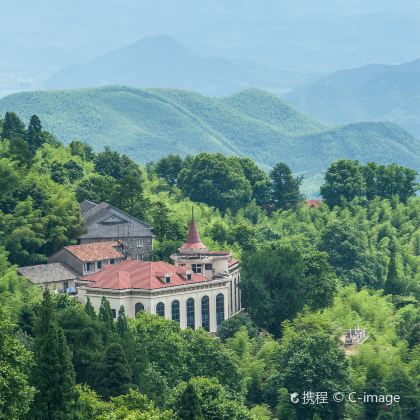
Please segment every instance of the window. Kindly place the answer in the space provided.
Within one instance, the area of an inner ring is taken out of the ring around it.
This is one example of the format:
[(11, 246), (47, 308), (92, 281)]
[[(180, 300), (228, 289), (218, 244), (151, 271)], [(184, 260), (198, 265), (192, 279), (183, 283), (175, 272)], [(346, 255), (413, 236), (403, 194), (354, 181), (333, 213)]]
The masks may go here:
[(166, 273), (164, 279), (165, 283), (170, 283), (171, 281), (171, 275), (170, 273)]
[(207, 331), (210, 331), (210, 313), (209, 302), (209, 298), (208, 296), (204, 296), (201, 300), (201, 314), (202, 320), (201, 324), (203, 328)]
[(212, 269), (212, 264), (208, 263), (209, 264), (205, 264), (205, 270), (211, 271)]
[(142, 253), (136, 253), (134, 257), (136, 257), (133, 259), (138, 260), (143, 260), (144, 254)]
[(69, 286), (69, 285), (68, 281), (64, 281), (63, 284), (64, 289), (67, 290)]
[(97, 261), (96, 263), (96, 267), (98, 270), (102, 268), (102, 261)]
[(110, 259), (109, 263), (113, 265), (114, 263), (115, 265), (115, 260), (114, 259)]
[(195, 329), (195, 315), (194, 300), (193, 298), (189, 298), (186, 302), (186, 309), (187, 323), (187, 327), (192, 327), (190, 328)]
[(88, 262), (89, 263), (84, 263), (84, 271), (86, 272), (93, 271), (95, 266), (94, 263)]
[(117, 318), (116, 317), (116, 310), (115, 309), (111, 309), (111, 311), (113, 319)]
[(190, 281), (192, 280), (192, 276), (193, 272), (191, 271), (187, 271), (186, 276), (187, 280)]
[(219, 293), (216, 297), (216, 324), (218, 328), (224, 319), (224, 295), (221, 293)]
[(141, 311), (144, 311), (144, 306), (141, 302), (137, 302), (135, 305), (135, 315)]
[(191, 269), (194, 273), (201, 274), (202, 270), (202, 264), (192, 264), (191, 267)]
[(178, 300), (174, 300), (172, 303), (171, 308), (171, 319), (179, 323), (180, 321), (180, 304)]
[(137, 238), (137, 242), (136, 245), (138, 248), (143, 247), (144, 247), (144, 238)]
[(165, 316), (165, 307), (164, 303), (160, 302), (156, 305), (156, 314), (163, 317)]

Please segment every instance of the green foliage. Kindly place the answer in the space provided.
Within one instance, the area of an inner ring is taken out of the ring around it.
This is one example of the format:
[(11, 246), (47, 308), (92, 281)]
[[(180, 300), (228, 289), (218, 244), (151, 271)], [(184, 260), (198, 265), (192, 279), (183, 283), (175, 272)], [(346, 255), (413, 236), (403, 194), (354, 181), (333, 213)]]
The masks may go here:
[(331, 207), (345, 204), (355, 198), (373, 200), (376, 196), (387, 200), (397, 195), (401, 201), (405, 202), (416, 194), (418, 187), (416, 180), (417, 173), (415, 170), (395, 164), (385, 166), (370, 162), (366, 165), (360, 165), (358, 161), (340, 160), (332, 164), (325, 174), (325, 183), (321, 187), (321, 193), (327, 204)]
[(28, 377), (33, 363), (33, 359), (32, 355), (13, 334), (13, 325), (6, 311), (0, 305), (0, 419), (6, 420), (24, 418), (27, 414), (34, 396), (35, 390), (29, 383)]
[(251, 200), (252, 190), (250, 183), (246, 178), (240, 164), (236, 159), (228, 158), (221, 154), (217, 154), (201, 153), (192, 159), (192, 163), (189, 167), (182, 170), (179, 176), (179, 187), (194, 201), (199, 201), (218, 208), (223, 211), (229, 208), (235, 211)]
[(338, 127), (328, 128), (297, 111), (275, 96), (257, 89), (250, 89), (226, 98), (210, 98), (192, 92), (170, 89), (136, 89), (125, 87), (112, 86), (70, 91), (51, 91), (23, 92), (0, 99), (0, 113), (14, 108), (23, 118), (28, 119), (36, 108), (45, 128), (54, 131), (64, 142), (69, 143), (75, 138), (87, 141), (97, 150), (110, 146), (140, 162), (156, 161), (169, 153), (183, 156), (204, 152), (218, 152), (228, 155), (248, 156), (265, 169), (280, 161), (285, 162), (297, 173), (304, 174), (307, 179), (317, 174), (310, 192), (315, 193), (319, 187), (319, 175), (334, 161), (341, 158), (356, 159), (362, 162), (372, 161), (384, 164), (390, 163), (390, 159), (398, 159), (397, 163), (419, 170), (420, 142), (395, 124), (380, 122), (357, 123)]
[(120, 344), (115, 343), (108, 346), (106, 350), (104, 358), (100, 364), (98, 378), (98, 387), (102, 396), (107, 399), (110, 397), (116, 396), (127, 393), (130, 387), (132, 378), (132, 374), (123, 350)]
[[(180, 384), (173, 390), (168, 402), (167, 406), (172, 409), (183, 419), (198, 419), (202, 418), (210, 420), (242, 420), (251, 419), (249, 412), (245, 407), (235, 400), (231, 399), (223, 387), (216, 379), (202, 378), (198, 377), (191, 379), (188, 383), (184, 382)], [(182, 417), (181, 414), (185, 415), (185, 395), (188, 388), (191, 389), (194, 395), (195, 406), (200, 408), (202, 417), (198, 416), (197, 408), (194, 413), (195, 417)]]
[(74, 390), (75, 379), (70, 350), (69, 351), (63, 331), (57, 321), (49, 291), (44, 291), (44, 297), (39, 312), (35, 328), (35, 338), (34, 353), (35, 365), (32, 375), (32, 382), (37, 390), (31, 412), (31, 417), (38, 419), (65, 418), (71, 418), (71, 408), (76, 396)]
[(328, 169), (325, 175), (325, 184), (321, 186), (320, 192), (327, 204), (331, 207), (350, 201), (357, 197), (364, 197), (366, 194), (366, 181), (363, 175), (362, 168), (358, 161), (344, 160), (340, 160), (333, 163)]
[(275, 209), (281, 209), (285, 210), (296, 207), (300, 201), (302, 201), (303, 197), (299, 190), (300, 185), (301, 185), (303, 178), (299, 177), (294, 178), (290, 169), (285, 163), (277, 163), (270, 172), (271, 186), (271, 201)]
[(221, 325), (217, 332), (217, 336), (223, 341), (231, 337), (243, 327), (246, 327), (248, 333), (250, 337), (255, 337), (257, 334), (257, 329), (251, 319), (248, 313), (243, 311), (226, 320), (222, 321)]
[[(295, 332), (288, 336), (280, 355), (279, 376), (279, 385), (284, 387), (291, 392), (296, 392), (301, 396), (306, 392), (313, 390), (321, 390), (331, 395), (338, 390), (345, 393), (349, 390), (349, 375), (348, 371), (349, 363), (343, 351), (338, 348), (336, 339), (321, 331), (307, 331)], [(330, 416), (340, 416), (343, 412), (344, 404), (340, 403), (333, 404), (296, 404), (295, 408), (299, 417), (309, 418), (317, 412), (323, 418)], [(284, 399), (280, 409), (285, 409)]]

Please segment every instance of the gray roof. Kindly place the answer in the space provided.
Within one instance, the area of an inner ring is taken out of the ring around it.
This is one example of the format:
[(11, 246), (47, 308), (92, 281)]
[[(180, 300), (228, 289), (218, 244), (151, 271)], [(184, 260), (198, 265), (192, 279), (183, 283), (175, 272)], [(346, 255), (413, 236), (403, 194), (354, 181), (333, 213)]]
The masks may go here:
[(17, 270), (19, 274), (26, 277), (33, 283), (39, 284), (77, 279), (79, 275), (67, 265), (62, 263), (51, 263), (45, 264), (32, 266), (20, 267)]
[(154, 236), (151, 227), (147, 224), (111, 205), (105, 202), (97, 204), (87, 200), (80, 203), (80, 208), (82, 216), (85, 220), (87, 227), (87, 233), (81, 236), (82, 239), (104, 238), (115, 239), (129, 237), (150, 237)]

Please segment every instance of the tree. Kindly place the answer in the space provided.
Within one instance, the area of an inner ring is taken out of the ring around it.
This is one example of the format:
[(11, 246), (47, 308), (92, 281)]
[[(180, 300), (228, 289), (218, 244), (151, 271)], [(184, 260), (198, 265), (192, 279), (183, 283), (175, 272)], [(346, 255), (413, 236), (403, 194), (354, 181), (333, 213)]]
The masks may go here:
[(346, 283), (355, 283), (359, 289), (365, 286), (378, 288), (382, 286), (383, 279), (377, 275), (379, 270), (376, 268), (380, 261), (374, 256), (370, 255), (370, 251), (366, 234), (354, 221), (346, 218), (341, 220), (335, 219), (331, 219), (322, 231), (319, 249), (328, 253), (328, 259), (336, 274), (340, 278)]
[(179, 417), (183, 420), (204, 420), (201, 410), (201, 408), (199, 400), (195, 390), (192, 384), (188, 382), (187, 386), (181, 395), (179, 403), (179, 408), (178, 413)]
[(222, 321), (221, 325), (217, 332), (217, 336), (223, 341), (224, 341), (233, 336), (241, 329), (241, 327), (245, 326), (247, 330), (250, 337), (252, 338), (257, 335), (257, 329), (252, 320), (247, 312), (241, 312), (226, 320)]
[(128, 325), (127, 320), (125, 314), (125, 310), (123, 305), (121, 305), (118, 314), (116, 326), (116, 329), (118, 333), (121, 337), (123, 337), (127, 334), (128, 330)]
[(117, 343), (114, 343), (109, 345), (99, 368), (98, 387), (102, 396), (107, 399), (113, 396), (121, 395), (127, 393), (130, 389), (132, 377), (132, 373), (121, 345)]
[(33, 362), (31, 354), (14, 335), (13, 329), (13, 325), (5, 309), (0, 306), (0, 419), (15, 419), (26, 418), (29, 409), (34, 396), (35, 389), (30, 386), (28, 378)]
[(86, 143), (83, 142), (78, 140), (73, 140), (68, 146), (72, 155), (75, 156), (79, 156), (82, 160), (87, 161), (93, 161), (95, 157), (95, 154), (92, 147)]
[(115, 196), (117, 187), (117, 183), (115, 179), (109, 176), (105, 176), (94, 173), (89, 176), (83, 179), (77, 187), (76, 190), (76, 197), (79, 202), (84, 200), (88, 200), (99, 203), (104, 201), (108, 201)]
[(280, 336), (280, 325), (284, 320), (293, 318), (296, 313), (304, 307), (304, 262), (300, 252), (288, 246), (276, 245), (274, 249), (264, 248), (251, 253), (245, 253), (242, 262), (243, 273), (241, 277), (240, 287), (242, 291), (243, 303), (251, 317), (258, 326), (266, 329), (276, 336)]
[(285, 210), (295, 208), (299, 202), (303, 200), (303, 195), (301, 194), (299, 189), (303, 179), (302, 177), (293, 177), (290, 168), (285, 164), (280, 162), (275, 165), (270, 173), (271, 185), (271, 200), (276, 209), (281, 209)]
[(41, 122), (38, 116), (34, 114), (31, 116), (26, 135), (26, 139), (30, 149), (33, 155), (35, 155), (36, 151), (46, 142), (42, 134), (42, 127)]
[(295, 408), (293, 404), (290, 400), (290, 394), (286, 388), (280, 388), (279, 390), (277, 403), (276, 408), (276, 414), (278, 419), (296, 420), (296, 415)]
[(87, 300), (85, 306), (85, 310), (88, 315), (93, 319), (96, 319), (96, 315), (95, 310), (91, 302), (89, 297), (87, 297)]
[(185, 407), (185, 393), (188, 386), (192, 387), (195, 399), (194, 403), (196, 407), (199, 405), (202, 413), (202, 418), (210, 420), (251, 420), (251, 417), (246, 407), (239, 401), (230, 398), (223, 386), (215, 379), (198, 377), (190, 379), (189, 383), (183, 382), (174, 388), (168, 400), (167, 406), (175, 411), (181, 419), (185, 419), (189, 418), (193, 419), (201, 418), (197, 416), (197, 411), (193, 414), (197, 417), (181, 417), (180, 412), (186, 414)]
[[(331, 396), (338, 390), (345, 395), (349, 388), (350, 380), (348, 370), (349, 364), (344, 353), (339, 347), (335, 338), (320, 330), (303, 330), (291, 334), (285, 342), (278, 367), (279, 377), (279, 385), (286, 388), (291, 393), (298, 393), (301, 398), (304, 392), (321, 390)], [(344, 403), (324, 404), (303, 404), (302, 400), (294, 406), (299, 418), (310, 418), (317, 413), (323, 418), (341, 418), (344, 407)]]
[(109, 301), (103, 296), (101, 300), (101, 304), (99, 309), (98, 318), (103, 324), (105, 328), (106, 333), (109, 337), (113, 335), (116, 331), (114, 320), (113, 312), (112, 312)]
[(229, 207), (234, 212), (250, 201), (252, 193), (250, 182), (246, 179), (241, 166), (237, 160), (230, 159), (219, 153), (214, 154), (206, 153), (201, 153), (193, 158), (190, 166), (182, 170), (179, 176), (179, 185), (183, 192), (194, 201), (202, 202), (226, 212)]
[(10, 144), (10, 153), (13, 159), (23, 166), (28, 166), (33, 157), (33, 153), (26, 140), (26, 132), (24, 123), (20, 119), (14, 112), (6, 112), (3, 124), (3, 129), (0, 137), (2, 140), (7, 139)]
[(331, 306), (333, 302), (337, 289), (337, 278), (331, 266), (328, 262), (328, 253), (314, 252), (305, 256), (305, 272), (304, 272), (306, 287), (305, 299), (310, 308), (315, 311)]
[(155, 166), (156, 173), (159, 177), (164, 179), (171, 186), (175, 186), (177, 183), (179, 174), (184, 167), (184, 162), (182, 158), (177, 155), (171, 154), (163, 158), (158, 161)]
[(32, 418), (41, 419), (71, 418), (71, 407), (75, 398), (75, 375), (72, 364), (70, 351), (67, 345), (63, 331), (57, 321), (50, 294), (47, 289), (44, 293), (35, 327), (35, 337), (34, 350), (35, 366), (32, 377), (32, 382), (37, 390), (31, 412)]
[(269, 193), (270, 181), (266, 173), (257, 166), (254, 161), (249, 158), (231, 158), (233, 159), (237, 159), (242, 168), (245, 177), (250, 183), (252, 190), (252, 199), (254, 199), (257, 204), (261, 206), (267, 204), (269, 200)]
[(3, 122), (3, 125), (1, 135), (2, 140), (6, 139), (12, 141), (18, 138), (20, 139), (24, 139), (26, 134), (25, 125), (21, 120), (16, 113), (12, 112), (6, 112)]
[(347, 160), (343, 159), (332, 163), (326, 172), (325, 177), (325, 183), (320, 187), (321, 194), (329, 207), (333, 207), (336, 205), (341, 205), (358, 197), (362, 198), (366, 197), (366, 182), (362, 172), (362, 168), (358, 161)]

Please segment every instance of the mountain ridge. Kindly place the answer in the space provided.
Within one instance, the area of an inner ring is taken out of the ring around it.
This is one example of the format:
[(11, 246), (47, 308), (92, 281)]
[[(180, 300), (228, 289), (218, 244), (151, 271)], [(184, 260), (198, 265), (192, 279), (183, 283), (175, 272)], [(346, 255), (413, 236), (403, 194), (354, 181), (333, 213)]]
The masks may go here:
[(395, 124), (387, 122), (362, 122), (341, 126), (325, 126), (286, 103), (280, 98), (259, 89), (249, 89), (224, 98), (207, 97), (191, 91), (172, 89), (138, 89), (120, 86), (54, 91), (34, 91), (12, 94), (0, 100), (0, 113), (15, 111), (27, 121), (32, 114), (37, 113), (46, 128), (67, 143), (76, 138), (83, 140), (99, 149), (107, 145), (126, 153), (141, 163), (155, 160), (170, 153), (176, 153), (183, 156), (203, 152), (221, 152), (227, 155), (249, 156), (266, 169), (279, 161), (289, 164), (292, 170), (309, 178), (320, 175), (332, 161), (341, 158), (359, 159), (362, 163), (371, 160), (385, 164), (394, 162), (420, 170), (420, 141)]

